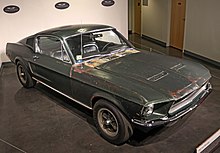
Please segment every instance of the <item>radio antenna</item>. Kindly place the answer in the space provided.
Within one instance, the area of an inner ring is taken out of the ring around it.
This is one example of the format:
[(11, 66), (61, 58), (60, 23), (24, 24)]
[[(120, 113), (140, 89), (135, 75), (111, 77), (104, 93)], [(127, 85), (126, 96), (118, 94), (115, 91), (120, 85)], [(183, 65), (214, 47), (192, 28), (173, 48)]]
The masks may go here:
[(82, 43), (83, 39), (82, 34), (83, 34), (82, 23), (82, 19), (81, 22), (81, 31), (80, 29), (81, 37), (81, 55), (83, 55), (83, 41)]

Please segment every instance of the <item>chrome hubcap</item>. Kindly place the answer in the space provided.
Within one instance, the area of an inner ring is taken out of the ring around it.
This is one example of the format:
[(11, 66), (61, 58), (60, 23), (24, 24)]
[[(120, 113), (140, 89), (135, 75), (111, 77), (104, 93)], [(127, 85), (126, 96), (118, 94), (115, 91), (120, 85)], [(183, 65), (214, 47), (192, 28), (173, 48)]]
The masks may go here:
[(101, 108), (98, 112), (98, 121), (99, 125), (106, 134), (112, 137), (116, 136), (118, 133), (118, 122), (114, 114), (109, 110), (105, 108)]
[(18, 74), (21, 81), (21, 82), (25, 84), (26, 82), (26, 77), (25, 72), (22, 66), (20, 64), (18, 67)]

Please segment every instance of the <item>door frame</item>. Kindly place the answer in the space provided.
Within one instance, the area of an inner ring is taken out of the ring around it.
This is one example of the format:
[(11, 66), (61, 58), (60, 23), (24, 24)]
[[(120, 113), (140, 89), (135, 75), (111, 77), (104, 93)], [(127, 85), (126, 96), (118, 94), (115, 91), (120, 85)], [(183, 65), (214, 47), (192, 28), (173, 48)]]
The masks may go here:
[[(142, 19), (142, 0), (134, 0), (133, 7), (134, 5), (133, 12), (134, 10), (133, 15), (134, 19), (133, 20), (134, 25), (133, 30), (134, 28), (134, 33), (141, 35), (142, 33), (142, 25), (141, 27)], [(139, 15), (140, 25), (139, 26), (140, 32), (137, 32), (136, 29), (136, 25), (137, 27), (136, 22), (136, 10), (137, 12), (136, 7), (136, 2), (139, 1), (140, 1), (140, 10), (137, 11), (140, 11), (140, 17)]]
[[(172, 21), (173, 23), (172, 18), (172, 8), (173, 0), (170, 0), (169, 3), (169, 9), (168, 7), (169, 11), (169, 18), (167, 19), (169, 19), (168, 23), (169, 21), (168, 25), (169, 23), (168, 29), (169, 27), (168, 32), (168, 37), (167, 42), (168, 46), (174, 47), (176, 48), (176, 47), (175, 46), (171, 46), (171, 38), (172, 28), (171, 30), (172, 26)], [(184, 24), (182, 40), (182, 48), (177, 48), (178, 50), (179, 49), (183, 51), (184, 51), (185, 46), (185, 42), (186, 28), (186, 20), (185, 20)], [(187, 0), (185, 0), (185, 16), (184, 18), (186, 19), (187, 11)]]

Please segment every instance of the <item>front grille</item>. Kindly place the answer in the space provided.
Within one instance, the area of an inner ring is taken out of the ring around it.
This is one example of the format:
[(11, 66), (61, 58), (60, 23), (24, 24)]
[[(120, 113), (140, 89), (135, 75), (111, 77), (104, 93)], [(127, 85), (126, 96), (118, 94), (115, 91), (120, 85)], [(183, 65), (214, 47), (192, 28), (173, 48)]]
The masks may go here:
[(185, 95), (177, 100), (175, 101), (174, 101), (173, 105), (174, 105), (182, 101), (183, 101), (195, 93), (195, 91), (191, 91), (193, 92), (186, 94), (188, 95)]
[(210, 88), (211, 84), (210, 86), (210, 83), (207, 82), (207, 83), (202, 86), (202, 87), (188, 95), (183, 98), (179, 101), (175, 103), (174, 101), (174, 103), (171, 107), (168, 113), (171, 114), (175, 113), (180, 111), (187, 106), (195, 102), (198, 102), (205, 94)]

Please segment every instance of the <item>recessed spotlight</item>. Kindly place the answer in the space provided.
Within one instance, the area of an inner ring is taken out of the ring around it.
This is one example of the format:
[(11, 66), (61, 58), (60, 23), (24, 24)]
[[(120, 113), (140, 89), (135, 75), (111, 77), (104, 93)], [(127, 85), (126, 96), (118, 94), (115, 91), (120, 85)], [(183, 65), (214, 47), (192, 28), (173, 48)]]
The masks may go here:
[(15, 13), (19, 11), (20, 9), (18, 6), (14, 5), (9, 5), (5, 7), (3, 8), (5, 9), (3, 9), (5, 13)]
[(111, 6), (115, 4), (114, 0), (103, 0), (102, 3), (103, 6), (108, 6), (106, 7)]
[(55, 8), (60, 9), (66, 9), (70, 6), (69, 3), (65, 2), (59, 2), (55, 4)]

